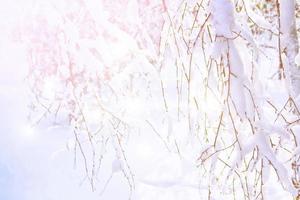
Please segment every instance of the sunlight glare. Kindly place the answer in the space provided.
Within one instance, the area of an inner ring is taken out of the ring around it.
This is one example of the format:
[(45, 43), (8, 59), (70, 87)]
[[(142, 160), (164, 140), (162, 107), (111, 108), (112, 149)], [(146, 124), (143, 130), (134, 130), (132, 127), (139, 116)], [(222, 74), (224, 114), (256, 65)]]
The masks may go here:
[(26, 125), (22, 127), (20, 131), (23, 137), (30, 139), (32, 139), (36, 137), (36, 132), (34, 128), (35, 127), (33, 127), (29, 125)]

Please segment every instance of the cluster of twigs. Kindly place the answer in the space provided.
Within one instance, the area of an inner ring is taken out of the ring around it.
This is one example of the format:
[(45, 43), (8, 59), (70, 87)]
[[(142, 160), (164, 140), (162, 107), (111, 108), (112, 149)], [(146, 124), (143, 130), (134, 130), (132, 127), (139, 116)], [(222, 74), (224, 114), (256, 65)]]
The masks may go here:
[[(231, 67), (232, 59), (230, 55), (233, 47), (228, 44), (232, 42), (250, 47), (248, 54), (255, 55), (255, 51), (259, 51), (261, 59), (270, 59), (263, 53), (265, 46), (259, 47), (253, 46), (252, 42), (242, 33), (237, 33), (231, 38), (215, 35), (209, 20), (212, 14), (208, 10), (209, 1), (201, 1), (189, 7), (186, 2), (181, 5), (181, 14), (170, 18), (170, 34), (177, 50), (177, 58), (185, 57), (190, 58), (185, 62), (176, 62), (177, 84), (177, 107), (178, 117), (183, 112), (181, 106), (183, 97), (186, 97), (186, 113), (190, 133), (195, 133), (200, 140), (205, 141), (206, 147), (200, 154), (198, 159), (201, 170), (208, 179), (209, 187), (208, 195), (210, 199), (212, 193), (211, 188), (223, 178), (227, 180), (231, 177), (232, 183), (230, 190), (236, 200), (237, 187), (242, 189), (245, 199), (264, 199), (264, 186), (267, 179), (264, 172), (273, 169), (284, 188), (290, 190), (299, 189), (299, 165), (298, 154), (292, 155), (298, 147), (296, 135), (289, 124), (297, 124), (299, 120), (298, 108), (294, 98), (290, 95), (282, 109), (273, 103), (277, 99), (268, 98), (262, 100), (258, 98), (260, 95), (255, 87), (258, 81), (265, 81), (254, 79), (257, 77), (258, 57), (252, 56), (251, 62), (244, 65), (251, 68), (245, 76), (250, 82), (243, 84), (241, 93), (245, 92), (249, 99), (248, 104), (253, 110), (254, 114), (243, 117), (238, 111), (231, 85), (231, 80), (245, 75), (232, 73)], [(270, 38), (270, 44), (275, 36), (278, 40), (278, 45), (271, 53), (277, 53), (278, 57), (280, 79), (285, 79), (284, 68), (282, 57), (280, 26), (280, 20), (276, 21), (277, 30), (273, 30), (260, 26), (248, 13), (247, 9), (255, 9), (247, 7), (244, 1), (239, 1), (236, 7), (248, 17), (247, 25), (251, 28), (254, 40), (258, 40), (263, 37)], [(228, 45), (224, 54), (215, 60), (209, 53), (209, 45), (217, 42), (222, 42)], [(244, 137), (263, 135), (270, 154), (266, 154), (259, 144), (259, 138), (250, 149), (243, 141)], [(289, 140), (281, 136), (270, 136), (267, 132), (274, 134), (277, 130), (267, 130), (259, 124), (265, 120), (275, 119), (270, 126), (281, 126)], [(201, 110), (201, 104), (206, 104), (213, 99), (219, 109), (205, 111)], [(201, 80), (204, 87), (202, 91), (191, 92), (191, 86), (196, 79)], [(282, 165), (276, 158), (282, 153), (292, 158)], [(190, 110), (198, 110), (201, 114), (201, 121), (192, 115)], [(282, 175), (283, 171), (293, 172), (293, 177), (286, 179)], [(191, 27), (184, 27), (184, 20), (189, 20), (193, 22)], [(271, 118), (266, 119), (265, 114), (269, 109), (273, 109)], [(193, 58), (197, 56), (202, 58), (201, 67)], [(208, 117), (208, 112), (215, 112), (218, 119)], [(240, 163), (231, 160), (236, 153)], [(186, 86), (186, 95), (182, 94), (180, 88)], [(278, 9), (274, 9), (275, 15), (279, 20)], [(295, 118), (292, 122), (286, 118)], [(264, 108), (267, 103), (270, 108)], [(193, 18), (188, 15), (194, 13)], [(185, 44), (180, 47), (180, 43)], [(284, 84), (284, 81), (278, 83)]]
[[(176, 130), (170, 128), (171, 124), (176, 127), (179, 123), (187, 125), (185, 132), (188, 143), (206, 147), (199, 153), (198, 164), (202, 180), (206, 180), (208, 184), (208, 199), (212, 197), (212, 188), (220, 187), (225, 180), (233, 184), (226, 184), (224, 193), (228, 192), (237, 200), (237, 191), (243, 191), (244, 199), (264, 199), (264, 187), (269, 169), (273, 169), (284, 188), (290, 188), (289, 183), (293, 184), (294, 189), (299, 189), (300, 181), (299, 171), (300, 166), (297, 137), (294, 128), (300, 124), (298, 107), (295, 98), (290, 95), (283, 107), (276, 103), (276, 99), (268, 98), (261, 98), (258, 75), (259, 60), (268, 59), (267, 53), (277, 54), (280, 72), (284, 73), (284, 66), (281, 58), (283, 51), (280, 46), (280, 20), (275, 31), (259, 25), (248, 12), (252, 9), (256, 12), (264, 10), (248, 7), (243, 0), (235, 4), (236, 12), (243, 13), (247, 16), (245, 24), (250, 27), (254, 39), (250, 40), (246, 33), (232, 31), (234, 37), (216, 36), (211, 20), (213, 16), (209, 9), (210, 0), (203, 0), (193, 3), (182, 1), (176, 9), (170, 9), (166, 2), (162, 1), (163, 6), (164, 24), (160, 38), (158, 55), (143, 54), (142, 44), (138, 51), (129, 53), (126, 58), (107, 67), (98, 46), (87, 47), (87, 52), (99, 60), (99, 68), (91, 67), (77, 59), (80, 47), (84, 49), (84, 45), (63, 31), (62, 27), (51, 27), (43, 33), (45, 37), (51, 36), (51, 41), (41, 38), (30, 45), (29, 56), (31, 68), (27, 79), (33, 94), (32, 111), (39, 117), (31, 119), (36, 125), (50, 116), (60, 123), (58, 116), (65, 116), (73, 131), (75, 140), (74, 151), (76, 160), (78, 152), (81, 154), (85, 170), (85, 179), (89, 181), (94, 191), (106, 147), (112, 143), (120, 168), (115, 169), (122, 172), (128, 183), (131, 195), (135, 188), (134, 174), (131, 169), (125, 151), (126, 141), (135, 126), (126, 120), (126, 109), (116, 106), (125, 98), (139, 94), (140, 90), (132, 85), (133, 79), (147, 79), (149, 94), (149, 98), (155, 95), (161, 96), (161, 105), (171, 132)], [(187, 143), (180, 141), (181, 136), (170, 133), (166, 136), (158, 131), (157, 126), (146, 119), (146, 122), (170, 152), (174, 152), (181, 157), (185, 150)], [(247, 61), (241, 60), (245, 68), (245, 74), (236, 74), (233, 69), (234, 56), (241, 56), (236, 49), (248, 49), (245, 53), (252, 58)], [(146, 65), (151, 65), (154, 73), (142, 72), (124, 73), (137, 57), (142, 57)], [(241, 112), (233, 89), (238, 79), (249, 80), (240, 82), (239, 92), (247, 98), (247, 105), (253, 113)], [(67, 24), (80, 27), (83, 19), (79, 18), (77, 21), (65, 14), (60, 19)], [(278, 47), (272, 47), (273, 43), (255, 46), (255, 41), (263, 37), (277, 40)], [(92, 37), (87, 41), (91, 43), (102, 37), (98, 26), (94, 25), (92, 33), (86, 33)], [(219, 56), (212, 56), (210, 47), (219, 42), (225, 47)], [(157, 94), (153, 93), (149, 82), (156, 80), (161, 90)], [(54, 80), (55, 85), (49, 95), (45, 84)], [(291, 158), (282, 164), (277, 158), (280, 153)], [(280, 126), (286, 135), (271, 135), (279, 131), (272, 126)], [(113, 85), (116, 79), (124, 79), (123, 86)], [(289, 178), (283, 177), (285, 170), (294, 174)], [(175, 88), (176, 99), (169, 91)], [(252, 138), (254, 143), (245, 142), (246, 138)], [(96, 24), (91, 15), (90, 24)], [(282, 81), (272, 80), (282, 85)], [(270, 110), (271, 116), (265, 117)], [(88, 14), (82, 18), (90, 18)], [(266, 120), (270, 127), (264, 124)], [(241, 47), (234, 47), (238, 43)], [(121, 39), (116, 36), (115, 40)]]

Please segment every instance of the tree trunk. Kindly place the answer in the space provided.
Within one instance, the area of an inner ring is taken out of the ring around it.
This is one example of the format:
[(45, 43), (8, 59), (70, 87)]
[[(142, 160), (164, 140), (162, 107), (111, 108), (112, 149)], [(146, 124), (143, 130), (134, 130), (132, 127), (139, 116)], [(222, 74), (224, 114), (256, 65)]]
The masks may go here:
[(296, 25), (295, 12), (295, 0), (281, 0), (280, 3), (280, 29), (282, 37), (282, 46), (285, 54), (287, 58), (287, 62), (285, 64), (285, 71), (287, 72), (289, 83), (290, 81), (292, 96), (297, 97), (300, 93), (300, 67), (295, 63), (295, 59), (298, 53), (299, 48), (298, 41)]

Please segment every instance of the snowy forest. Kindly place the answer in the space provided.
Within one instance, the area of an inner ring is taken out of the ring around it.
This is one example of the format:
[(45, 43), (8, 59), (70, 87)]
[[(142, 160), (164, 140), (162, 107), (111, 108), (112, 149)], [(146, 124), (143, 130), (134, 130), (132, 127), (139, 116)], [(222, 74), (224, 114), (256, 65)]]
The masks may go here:
[(300, 0), (76, 0), (18, 1), (1, 0), (0, 19), (0, 108), (1, 113), (0, 138), (0, 200), (67, 200), (99, 199), (108, 200), (269, 200), (300, 200), (300, 55), (299, 51), (300, 21)]

